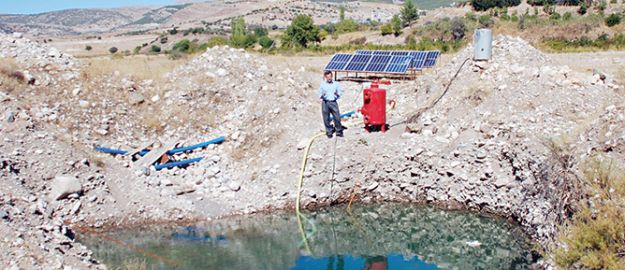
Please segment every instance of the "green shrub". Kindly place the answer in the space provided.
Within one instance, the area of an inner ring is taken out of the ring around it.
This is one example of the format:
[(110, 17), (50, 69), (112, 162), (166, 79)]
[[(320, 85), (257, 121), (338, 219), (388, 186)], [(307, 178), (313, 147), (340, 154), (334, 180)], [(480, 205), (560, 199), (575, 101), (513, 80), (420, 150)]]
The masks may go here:
[(572, 17), (572, 13), (568, 11), (563, 14), (563, 18), (562, 19), (566, 21), (570, 20)]
[(588, 9), (586, 2), (587, 1), (582, 1), (578, 10), (578, 14), (583, 15), (585, 15), (587, 12), (587, 7)]
[(108, 50), (111, 54), (116, 54), (114, 53), (118, 52), (118, 48), (116, 47), (112, 47)]
[(594, 159), (581, 166), (586, 186), (587, 199), (582, 201), (568, 226), (563, 229), (559, 238), (563, 245), (555, 251), (555, 264), (564, 269), (599, 269), (612, 270), (621, 269), (625, 263), (625, 259), (621, 256), (625, 249), (625, 175), (622, 169), (609, 162)]
[(490, 15), (482, 15), (481, 17), (480, 15), (478, 22), (479, 20), (480, 27), (487, 28), (491, 27), (494, 23), (494, 22)]
[(359, 30), (359, 24), (353, 19), (345, 19), (335, 24), (334, 26), (337, 33), (345, 33), (354, 32), (358, 30)]
[(521, 2), (521, 0), (471, 0), (471, 4), (475, 10), (482, 11), (488, 10), (492, 8), (499, 7), (499, 8), (504, 7), (518, 6)]
[(150, 49), (151, 52), (154, 53), (160, 53), (161, 51), (161, 47), (156, 45), (152, 45)]
[(268, 32), (266, 28), (258, 26), (260, 27), (254, 27), (254, 34), (258, 37), (268, 36)]
[(174, 44), (174, 45), (172, 48), (172, 50), (181, 52), (185, 53), (189, 52), (189, 51), (191, 47), (191, 43), (188, 39), (184, 39), (180, 41)]
[(400, 10), (401, 19), (403, 26), (408, 26), (419, 18), (418, 11), (417, 7), (414, 4), (412, 0), (406, 0)]
[(554, 21), (560, 20), (562, 16), (557, 12), (553, 12), (550, 16), (549, 18), (552, 20), (556, 20)]
[(133, 50), (133, 54), (139, 54), (142, 48), (141, 46), (136, 46)]
[(267, 36), (263, 36), (259, 38), (259, 44), (263, 47), (261, 48), (267, 49), (271, 48), (274, 44), (274, 40), (270, 38)]
[(605, 22), (608, 27), (612, 27), (621, 23), (621, 16), (613, 13), (605, 19)]
[(465, 15), (465, 18), (468, 20), (473, 21), (477, 21), (477, 15), (476, 17), (475, 13), (471, 12), (467, 12)]
[(217, 36), (209, 38), (209, 39), (206, 44), (207, 44), (207, 47), (222, 46), (228, 44), (228, 40), (222, 37)]
[(311, 43), (320, 41), (320, 35), (319, 37), (320, 28), (314, 24), (312, 17), (307, 15), (298, 15), (292, 20), (291, 24), (287, 29), (285, 33), (282, 38), (282, 46), (289, 47), (303, 47), (305, 48)]
[(552, 6), (557, 4), (557, 0), (528, 0), (527, 3), (533, 6), (541, 6), (550, 5)]
[(90, 51), (92, 50), (92, 46), (90, 45), (86, 45), (85, 50)]
[(393, 33), (393, 28), (391, 24), (389, 23), (383, 24), (380, 28), (381, 33), (383, 36), (388, 35)]
[(394, 36), (399, 36), (402, 32), (402, 22), (399, 16), (398, 15), (394, 15), (391, 21)]

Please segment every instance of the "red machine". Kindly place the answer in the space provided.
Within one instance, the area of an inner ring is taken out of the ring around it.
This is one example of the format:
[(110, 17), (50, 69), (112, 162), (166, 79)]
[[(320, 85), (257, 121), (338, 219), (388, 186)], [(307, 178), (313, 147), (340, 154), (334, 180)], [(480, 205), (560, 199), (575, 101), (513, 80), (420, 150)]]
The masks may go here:
[(384, 133), (386, 130), (386, 90), (379, 88), (379, 84), (389, 85), (392, 83), (389, 81), (380, 81), (376, 80), (371, 83), (370, 88), (364, 90), (363, 95), (363, 107), (360, 109), (364, 119), (365, 129), (370, 132), (373, 129), (378, 129)]

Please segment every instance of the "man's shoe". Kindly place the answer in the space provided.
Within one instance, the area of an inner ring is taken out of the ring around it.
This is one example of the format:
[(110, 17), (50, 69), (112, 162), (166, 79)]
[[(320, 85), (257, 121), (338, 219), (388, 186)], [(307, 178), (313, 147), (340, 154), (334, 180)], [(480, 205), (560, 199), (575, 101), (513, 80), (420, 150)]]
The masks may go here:
[[(333, 138), (333, 135), (331, 134), (327, 134), (327, 136), (329, 139)], [(338, 136), (338, 135), (337, 134), (337, 136)]]
[(343, 133), (337, 133), (336, 136), (339, 137), (344, 137)]

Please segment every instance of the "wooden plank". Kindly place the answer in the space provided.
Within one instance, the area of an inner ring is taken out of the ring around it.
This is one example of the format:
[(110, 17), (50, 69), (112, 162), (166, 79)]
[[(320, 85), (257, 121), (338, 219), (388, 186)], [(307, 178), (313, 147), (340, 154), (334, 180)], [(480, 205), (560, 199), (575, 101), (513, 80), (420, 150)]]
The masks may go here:
[(134, 163), (134, 167), (139, 168), (143, 168), (151, 166), (151, 165), (157, 161), (165, 154), (170, 150), (174, 148), (178, 143), (178, 141), (172, 141), (168, 143), (167, 143), (160, 147), (161, 148), (151, 150), (149, 153)]
[(128, 152), (128, 155), (131, 157), (145, 149), (150, 146), (154, 144), (154, 142), (153, 141), (149, 141), (142, 144), (139, 147), (132, 150)]

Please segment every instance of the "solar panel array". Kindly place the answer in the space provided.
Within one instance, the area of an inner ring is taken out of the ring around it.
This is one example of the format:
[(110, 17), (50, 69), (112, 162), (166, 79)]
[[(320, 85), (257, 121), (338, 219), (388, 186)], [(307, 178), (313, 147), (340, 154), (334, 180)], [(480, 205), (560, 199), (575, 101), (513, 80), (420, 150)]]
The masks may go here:
[(325, 68), (325, 70), (334, 71), (361, 72), (384, 73), (404, 74), (411, 70), (421, 70), (424, 68), (431, 68), (436, 64), (437, 60), (440, 55), (440, 51), (396, 51), (374, 50), (358, 50), (353, 54), (335, 54)]

